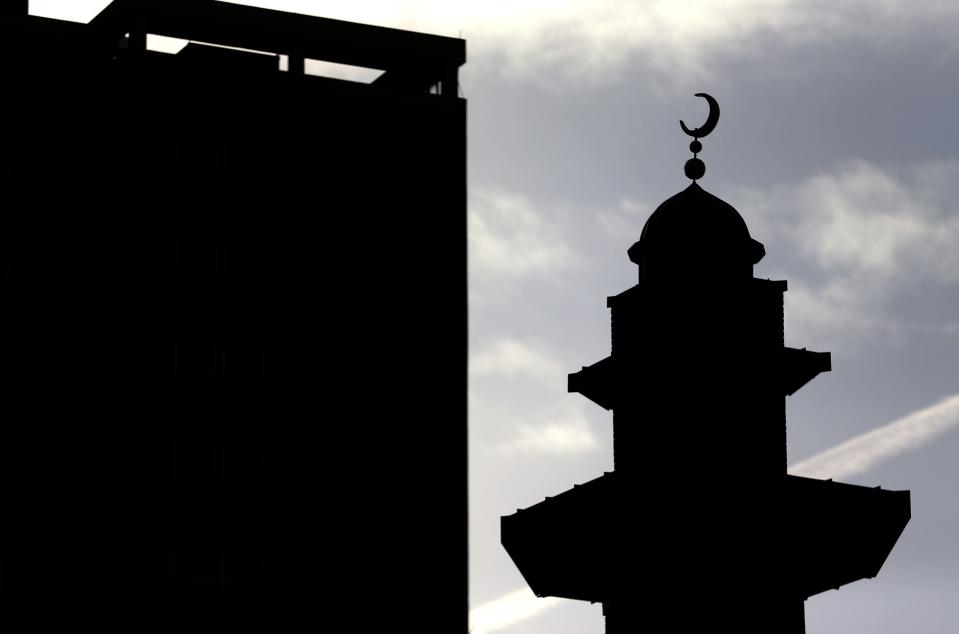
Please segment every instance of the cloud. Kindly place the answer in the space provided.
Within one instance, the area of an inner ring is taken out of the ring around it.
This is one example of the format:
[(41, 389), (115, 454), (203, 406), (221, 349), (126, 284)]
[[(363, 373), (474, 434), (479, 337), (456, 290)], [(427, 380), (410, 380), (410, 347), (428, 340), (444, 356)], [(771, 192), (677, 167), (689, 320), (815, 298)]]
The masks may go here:
[[(822, 0), (688, 0), (684, 2), (619, 0), (570, 0), (560, 3), (543, 0), (487, 0), (483, 2), (449, 2), (445, 0), (422, 0), (399, 3), (392, 0), (326, 0), (244, 0), (238, 3), (380, 25), (468, 38), (472, 57), (488, 65), (497, 57), (503, 61), (496, 66), (507, 75), (525, 78), (541, 78), (544, 84), (568, 87), (573, 79), (579, 85), (614, 79), (627, 61), (639, 59), (662, 77), (680, 76), (694, 80), (709, 77), (719, 59), (770, 59), (776, 48), (813, 47), (824, 41), (849, 40), (892, 46), (919, 32), (926, 41), (939, 37), (947, 51), (954, 46), (953, 34), (959, 22), (959, 8), (953, 3), (923, 0), (906, 3), (853, 0), (839, 4)], [(37, 14), (87, 21), (106, 5), (106, 0), (32, 0), (30, 9)], [(763, 64), (782, 73), (780, 64)]]
[(920, 448), (945, 433), (959, 426), (959, 393), (924, 409), (912, 413), (877, 429), (864, 433), (792, 466), (787, 470), (792, 474), (815, 478), (842, 478), (863, 473), (873, 468), (882, 462), (896, 457), (906, 452)]
[(468, 218), (468, 263), (471, 301), (481, 303), (510, 294), (516, 283), (534, 276), (545, 280), (556, 279), (557, 274), (578, 266), (581, 260), (571, 249), (560, 224), (552, 222), (523, 195), (490, 188), (475, 188), (471, 191)]
[(483, 604), (471, 610), (469, 617), (471, 634), (486, 634), (497, 631), (534, 617), (547, 610), (560, 604), (561, 599), (553, 598), (537, 598), (528, 587), (523, 587), (496, 599)]
[[(489, 342), (470, 355), (470, 417), (472, 430), (483, 430), (481, 443), (489, 447), (495, 456), (511, 458), (517, 456), (527, 457), (536, 455), (567, 456), (597, 451), (600, 444), (588, 418), (582, 411), (582, 404), (565, 393), (565, 369), (561, 363), (544, 350), (507, 337), (500, 337)], [(544, 391), (545, 398), (526, 399), (535, 388)], [(505, 388), (488, 380), (508, 380)], [(514, 390), (515, 396), (509, 397), (510, 390)]]
[(646, 221), (658, 205), (652, 205), (626, 197), (624, 196), (614, 208), (595, 210), (593, 214), (610, 246), (620, 247), (625, 251), (631, 245), (631, 241), (637, 240)]
[(784, 68), (772, 60), (777, 50), (801, 47), (814, 51), (819, 43), (847, 39), (853, 43), (874, 42), (876, 46), (892, 46), (914, 33), (921, 33), (927, 42), (938, 36), (944, 47), (953, 46), (953, 35), (959, 23), (959, 6), (934, 0), (918, 0), (908, 3), (856, 0), (840, 3), (823, 0), (688, 0), (683, 2), (620, 0), (488, 0), (477, 2), (367, 0), (359, 3), (348, 0), (247, 0), (243, 3), (336, 18), (468, 38), (472, 64), (562, 90), (620, 79), (623, 66), (637, 59), (661, 78), (681, 77), (694, 81), (711, 77), (723, 59), (744, 59), (768, 62), (757, 66), (782, 75)]
[(500, 455), (511, 456), (518, 454), (534, 454), (565, 455), (596, 451), (600, 444), (584, 417), (572, 416), (559, 420), (536, 424), (521, 423), (515, 426), (517, 432), (508, 440), (502, 442), (496, 446), (496, 450)]
[(750, 231), (766, 243), (767, 249), (788, 264), (773, 275), (786, 277), (791, 284), (786, 299), (786, 335), (821, 346), (839, 335), (892, 335), (907, 331), (949, 331), (949, 324), (919, 322), (915, 311), (897, 309), (908, 303), (903, 297), (919, 286), (959, 290), (959, 216), (953, 203), (959, 196), (959, 160), (930, 161), (903, 168), (885, 168), (860, 160), (844, 163), (828, 173), (815, 175), (800, 183), (739, 192), (754, 219)]
[[(484, 431), (479, 443), (489, 448), (496, 458), (528, 457), (537, 455), (570, 456), (596, 451), (600, 444), (580, 403), (565, 393), (566, 368), (542, 346), (533, 346), (509, 337), (498, 337), (472, 349), (469, 367), (471, 391), (470, 410), (471, 428)], [(530, 396), (535, 392), (541, 396)]]
[(802, 208), (795, 216), (794, 232), (798, 245), (824, 269), (888, 280), (932, 275), (952, 282), (959, 281), (958, 259), (955, 255), (955, 242), (959, 235), (959, 215), (949, 213), (954, 207), (955, 196), (959, 193), (959, 161), (929, 162), (897, 174), (863, 161), (854, 161), (843, 166), (834, 174), (815, 176), (799, 187), (795, 195)]
[(565, 370), (559, 362), (546, 353), (517, 340), (509, 338), (502, 338), (491, 342), (470, 357), (469, 371), (471, 378), (501, 377), (505, 378), (526, 377), (542, 381), (551, 385), (562, 385), (565, 378)]
[(874, 342), (891, 340), (902, 327), (884, 308), (888, 302), (886, 290), (858, 284), (849, 278), (837, 277), (824, 283), (819, 283), (805, 279), (803, 275), (786, 273), (783, 277), (789, 281), (789, 289), (784, 298), (784, 318), (787, 343), (799, 342), (803, 345), (808, 344), (820, 349), (834, 347), (835, 343), (841, 341), (846, 350), (852, 350), (854, 342), (868, 340)]
[(494, 448), (497, 454), (505, 457), (520, 455), (527, 457), (533, 455), (565, 456), (593, 452), (599, 450), (600, 444), (588, 420), (582, 413), (578, 402), (567, 399), (562, 401), (560, 411), (553, 415), (540, 417), (542, 422), (521, 421), (509, 425), (510, 438), (497, 443)]
[[(469, 39), (472, 72), (477, 67), (565, 92), (621, 79), (624, 66), (637, 60), (654, 75), (654, 83), (680, 78), (693, 83), (717, 76), (717, 65), (730, 60), (754, 61), (758, 73), (766, 69), (780, 78), (784, 72), (797, 72), (803, 59), (824, 51), (822, 44), (846, 41), (849, 47), (894, 47), (919, 34), (924, 42), (939, 41), (944, 55), (957, 54), (953, 34), (959, 27), (959, 5), (937, 0), (915, 0), (909, 3), (871, 0), (851, 0), (839, 3), (822, 0), (687, 0), (683, 2), (620, 0), (492, 0), (465, 2), (442, 0), (364, 0), (236, 0), (242, 4)], [(107, 4), (107, 0), (31, 0), (32, 13), (86, 22)], [(801, 48), (808, 53), (787, 64), (776, 63), (777, 53)]]
[(560, 227), (549, 223), (541, 212), (536, 210), (525, 196), (500, 190), (479, 188), (473, 192), (470, 208), (468, 229), (471, 272), (479, 276), (504, 276), (513, 277), (554, 272), (567, 266), (575, 258), (561, 233)]

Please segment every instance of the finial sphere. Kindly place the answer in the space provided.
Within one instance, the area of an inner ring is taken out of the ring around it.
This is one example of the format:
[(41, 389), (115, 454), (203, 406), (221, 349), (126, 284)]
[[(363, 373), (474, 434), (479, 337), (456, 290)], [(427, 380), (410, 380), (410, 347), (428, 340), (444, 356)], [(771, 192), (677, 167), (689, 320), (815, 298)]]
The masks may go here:
[(702, 144), (697, 140), (692, 141), (689, 146), (690, 151), (695, 154), (699, 153), (702, 149)]
[(692, 158), (687, 161), (684, 167), (685, 175), (694, 181), (702, 178), (705, 172), (705, 164), (700, 158)]

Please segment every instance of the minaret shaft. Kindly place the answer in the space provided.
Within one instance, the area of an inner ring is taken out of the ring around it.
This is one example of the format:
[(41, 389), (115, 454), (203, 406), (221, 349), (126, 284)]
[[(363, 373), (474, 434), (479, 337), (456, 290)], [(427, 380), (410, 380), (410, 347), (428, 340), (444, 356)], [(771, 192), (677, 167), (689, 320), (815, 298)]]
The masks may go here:
[(605, 634), (633, 634), (652, 629), (680, 634), (703, 634), (716, 631), (731, 631), (737, 634), (806, 634), (803, 601), (796, 596), (784, 604), (757, 606), (755, 597), (750, 597), (742, 602), (740, 614), (735, 609), (698, 600), (698, 595), (670, 606), (673, 616), (654, 623), (644, 621), (645, 610), (638, 609), (628, 600), (603, 602), (602, 606), (605, 623)]

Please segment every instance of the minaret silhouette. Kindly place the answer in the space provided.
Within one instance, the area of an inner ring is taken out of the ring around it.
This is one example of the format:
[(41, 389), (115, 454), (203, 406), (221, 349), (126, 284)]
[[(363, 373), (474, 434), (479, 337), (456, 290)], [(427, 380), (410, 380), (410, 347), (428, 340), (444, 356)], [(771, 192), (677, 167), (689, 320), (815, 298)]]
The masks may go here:
[[(614, 471), (502, 519), (502, 543), (536, 595), (602, 602), (607, 634), (634, 632), (647, 623), (679, 632), (702, 632), (728, 627), (739, 633), (804, 633), (804, 600), (812, 595), (877, 573), (910, 518), (910, 494), (787, 475), (785, 400), (821, 372), (831, 370), (830, 354), (784, 347), (783, 298), (787, 282), (753, 278), (753, 267), (766, 254), (763, 245), (751, 237), (742, 216), (730, 205), (702, 189), (696, 182), (706, 170), (696, 155), (685, 164), (692, 184), (660, 205), (648, 219), (639, 240), (627, 252), (639, 269), (639, 284), (607, 300), (611, 313), (611, 355), (569, 376), (568, 387), (613, 413)], [(718, 121), (718, 106), (711, 96), (700, 93), (710, 104), (710, 118), (703, 127), (688, 131), (694, 156), (703, 149), (700, 141)]]

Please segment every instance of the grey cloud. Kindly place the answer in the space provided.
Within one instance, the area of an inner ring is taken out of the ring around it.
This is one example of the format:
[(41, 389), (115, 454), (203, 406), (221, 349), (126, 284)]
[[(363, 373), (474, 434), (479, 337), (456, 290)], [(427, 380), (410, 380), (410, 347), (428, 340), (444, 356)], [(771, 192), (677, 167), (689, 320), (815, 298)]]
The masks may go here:
[(516, 377), (524, 377), (542, 381), (548, 384), (561, 385), (565, 377), (564, 367), (546, 351), (515, 339), (505, 337), (496, 339), (471, 351), (469, 369), (471, 378), (475, 379), (491, 377), (511, 378)]
[(959, 212), (952, 205), (959, 195), (959, 160), (931, 161), (903, 168), (885, 168), (859, 159), (812, 176), (799, 183), (737, 192), (751, 210), (753, 234), (763, 235), (769, 249), (781, 254), (776, 273), (789, 279), (791, 292), (787, 293), (787, 331), (801, 338), (832, 339), (843, 333), (856, 332), (861, 336), (888, 335), (911, 331), (938, 331), (944, 334), (955, 329), (955, 322), (941, 311), (928, 309), (929, 317), (922, 318), (923, 307), (904, 297), (919, 285), (935, 287), (954, 299), (959, 299)]
[(501, 301), (511, 296), (511, 286), (531, 276), (549, 277), (574, 267), (580, 262), (579, 258), (570, 248), (562, 225), (551, 221), (548, 216), (533, 206), (527, 197), (521, 194), (490, 188), (474, 188), (470, 195), (470, 204), (468, 218), (468, 249), (471, 300), (475, 302)]

